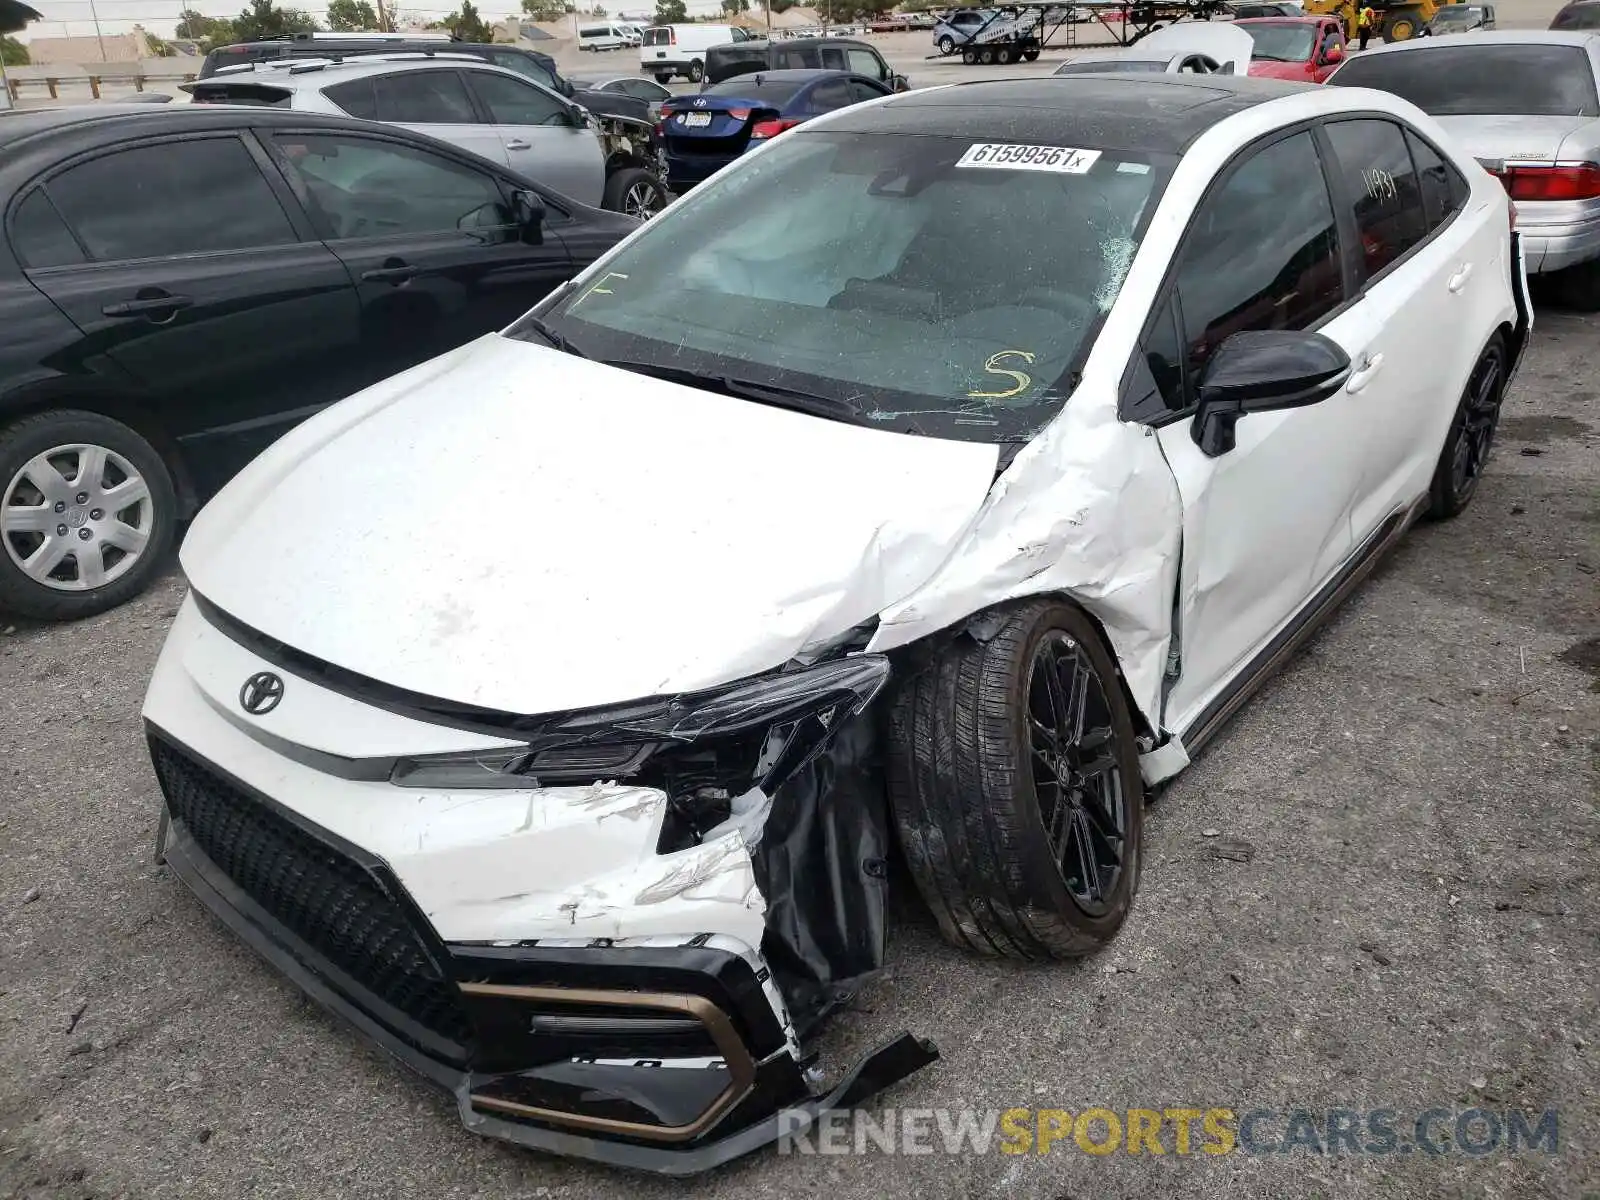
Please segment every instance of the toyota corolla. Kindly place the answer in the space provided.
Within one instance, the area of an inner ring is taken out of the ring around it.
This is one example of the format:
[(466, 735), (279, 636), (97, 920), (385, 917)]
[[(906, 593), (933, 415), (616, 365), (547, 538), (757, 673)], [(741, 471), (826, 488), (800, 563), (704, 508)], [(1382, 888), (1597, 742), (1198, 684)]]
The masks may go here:
[(809, 122), (735, 163), (511, 326), (350, 397), (275, 443), (200, 514), (181, 553), (191, 586), (154, 673), (144, 711), (165, 807), (160, 854), (213, 911), (307, 992), (453, 1094), (469, 1129), (529, 1146), (662, 1172), (692, 1173), (753, 1149), (928, 1065), (935, 1048), (907, 1033), (851, 1065), (814, 1060), (817, 1029), (883, 963), (888, 856), (897, 852), (948, 940), (977, 953), (1035, 960), (1086, 955), (1115, 937), (1136, 897), (1145, 795), (1183, 767), (1416, 518), (1451, 518), (1472, 500), (1530, 321), (1507, 194), (1422, 111), (1387, 94), (1216, 76), (1085, 77), (961, 85), (883, 99)]

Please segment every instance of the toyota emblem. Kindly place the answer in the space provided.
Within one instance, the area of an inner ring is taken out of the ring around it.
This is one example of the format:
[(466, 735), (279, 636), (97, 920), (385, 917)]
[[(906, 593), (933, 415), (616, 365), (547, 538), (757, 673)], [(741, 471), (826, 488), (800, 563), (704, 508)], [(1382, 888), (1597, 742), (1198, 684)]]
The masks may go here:
[(259, 672), (248, 678), (240, 690), (239, 698), (241, 706), (246, 713), (255, 716), (263, 716), (276, 708), (284, 695), (284, 683), (281, 677), (271, 672)]

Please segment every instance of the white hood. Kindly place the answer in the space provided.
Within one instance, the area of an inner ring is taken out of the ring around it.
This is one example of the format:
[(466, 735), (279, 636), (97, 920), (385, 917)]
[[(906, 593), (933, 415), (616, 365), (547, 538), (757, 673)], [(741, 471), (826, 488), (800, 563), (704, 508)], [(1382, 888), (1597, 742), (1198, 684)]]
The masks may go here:
[(197, 592), (246, 625), (340, 667), (425, 695), (515, 712), (547, 712), (705, 688), (772, 667), (907, 598), (934, 575), (982, 506), (994, 476), (997, 448), (852, 426), (621, 372), (535, 345), (490, 335), (348, 399), (287, 434), (217, 496), (196, 519), (182, 551), (182, 565)]

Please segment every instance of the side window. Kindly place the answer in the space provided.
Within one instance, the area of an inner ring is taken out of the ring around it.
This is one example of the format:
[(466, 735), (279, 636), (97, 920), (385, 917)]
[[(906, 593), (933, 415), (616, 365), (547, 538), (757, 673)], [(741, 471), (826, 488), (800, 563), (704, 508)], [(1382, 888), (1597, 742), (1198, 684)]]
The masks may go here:
[(1241, 163), (1205, 199), (1192, 220), (1177, 275), (1191, 385), (1215, 348), (1233, 333), (1248, 330), (1309, 328), (1344, 301), (1343, 272), (1334, 212), (1312, 135), (1304, 131), (1267, 146)]
[(868, 49), (852, 48), (847, 51), (848, 70), (871, 79), (887, 79), (890, 73), (880, 57)]
[(455, 71), (407, 71), (374, 77), (374, 86), (378, 119), (386, 122), (408, 124), (476, 124), (477, 118), (463, 82)]
[(1157, 392), (1167, 409), (1177, 411), (1188, 406), (1184, 376), (1185, 356), (1174, 303), (1170, 297), (1162, 307), (1142, 345), (1141, 352), (1145, 365), (1154, 381)]
[(1417, 177), (1401, 126), (1388, 121), (1364, 119), (1330, 123), (1326, 127), (1346, 195), (1352, 199), (1368, 279), (1378, 274), (1428, 236), (1428, 222)]
[(1443, 159), (1431, 145), (1407, 130), (1405, 135), (1416, 169), (1422, 198), (1430, 230), (1439, 227), (1464, 207), (1470, 195), (1470, 186), (1457, 170)]
[(848, 70), (845, 54), (844, 48), (837, 46), (825, 46), (821, 48), (820, 57), (822, 69), (831, 70)]
[(368, 77), (339, 84), (323, 89), (323, 94), (346, 113), (355, 118), (366, 120), (378, 120), (377, 103), (372, 78)]
[(57, 210), (95, 261), (114, 261), (237, 250), (281, 245), (298, 241), (289, 220), (251, 154), (237, 137), (230, 136), (145, 145), (93, 158), (47, 180), (46, 189)]
[(814, 86), (806, 103), (807, 111), (813, 113), (826, 113), (850, 105), (854, 100), (848, 81), (840, 79), (831, 79)]
[(404, 234), (428, 234), (511, 226), (512, 218), (496, 178), (429, 152), (394, 143), (342, 134), (283, 133), (273, 135), (290, 171), (300, 178), (323, 236), (336, 239)]
[(492, 54), (490, 61), (495, 65), (515, 72), (541, 85), (556, 90), (553, 76), (537, 61), (522, 54)]
[(883, 89), (875, 88), (868, 83), (858, 80), (852, 80), (849, 85), (852, 99), (852, 103), (858, 103), (879, 98), (888, 93)]
[(467, 72), (474, 92), (488, 111), (494, 124), (532, 126), (537, 125), (570, 126), (571, 120), (567, 106), (554, 96), (520, 80), (486, 71)]
[(77, 264), (86, 261), (83, 252), (67, 226), (53, 206), (42, 188), (35, 188), (18, 206), (13, 216), (11, 228), (12, 248), (26, 268), (42, 268)]

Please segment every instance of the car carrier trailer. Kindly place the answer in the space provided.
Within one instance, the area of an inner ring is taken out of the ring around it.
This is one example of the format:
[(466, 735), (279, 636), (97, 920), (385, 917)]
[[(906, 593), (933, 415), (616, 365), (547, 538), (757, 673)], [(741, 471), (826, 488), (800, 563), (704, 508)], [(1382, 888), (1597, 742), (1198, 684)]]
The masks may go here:
[[(1226, 0), (1162, 0), (1158, 2), (1126, 2), (1119, 0), (1091, 0), (1067, 6), (1056, 3), (1018, 3), (999, 7), (950, 50), (966, 64), (1007, 65), (1016, 61), (1035, 61), (1045, 49), (1080, 46), (1079, 25), (1100, 25), (1116, 45), (1130, 46), (1149, 33), (1181, 20), (1209, 20), (1228, 11)], [(942, 50), (926, 57), (936, 60), (946, 56)]]

